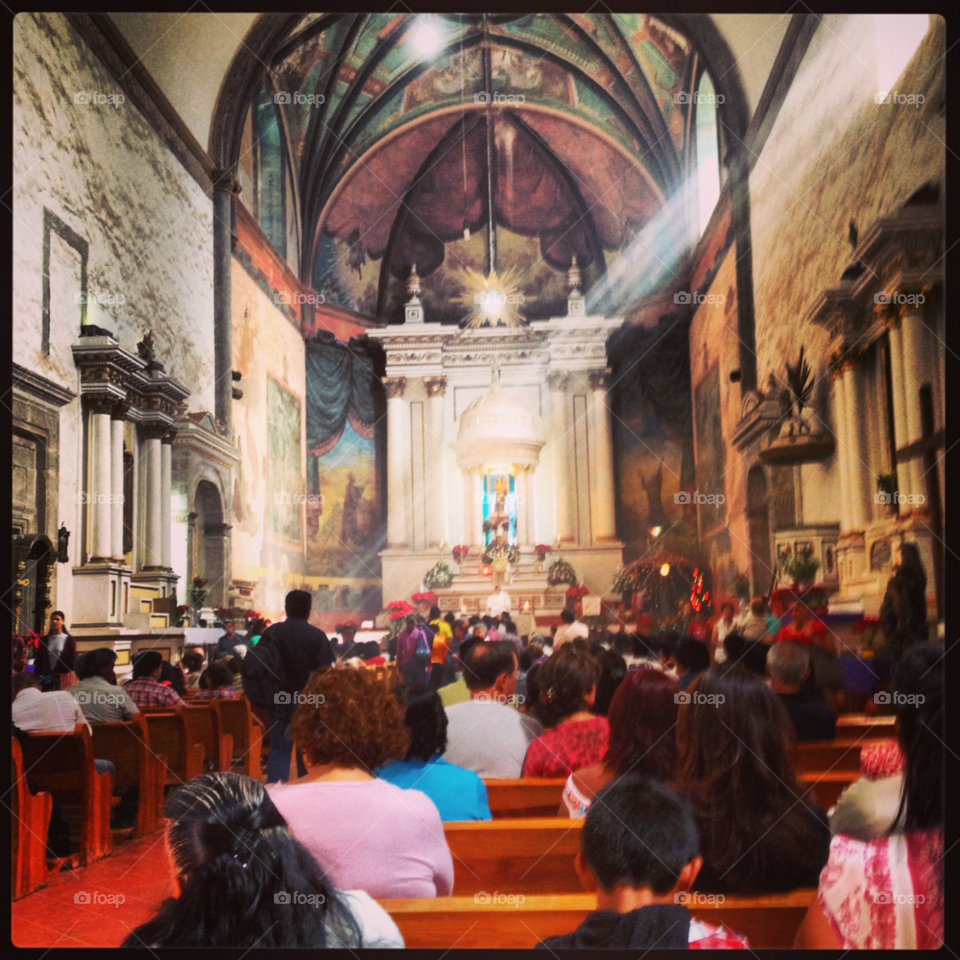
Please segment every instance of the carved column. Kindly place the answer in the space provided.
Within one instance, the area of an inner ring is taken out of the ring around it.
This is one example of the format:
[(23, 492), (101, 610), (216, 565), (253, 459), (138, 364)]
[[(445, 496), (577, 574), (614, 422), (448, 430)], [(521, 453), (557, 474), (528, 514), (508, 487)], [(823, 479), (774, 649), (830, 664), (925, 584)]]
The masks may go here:
[(111, 557), (118, 562), (123, 562), (124, 554), (123, 544), (124, 536), (123, 522), (124, 518), (124, 422), (130, 407), (129, 401), (113, 405), (111, 413), (111, 483), (113, 498), (111, 525)]
[(531, 485), (529, 481), (529, 474), (525, 466), (516, 469), (515, 478), (515, 485), (517, 520), (517, 539), (519, 545), (524, 546), (530, 544), (530, 533), (528, 527), (527, 504), (528, 490)]
[(387, 508), (387, 539), (389, 548), (398, 548), (409, 544), (407, 510), (409, 483), (404, 444), (404, 414), (405, 406), (403, 398), (407, 380), (402, 377), (390, 377), (383, 380), (387, 398)]
[(162, 493), (163, 489), (162, 438), (167, 429), (167, 425), (162, 423), (151, 423), (144, 426), (145, 435), (143, 460), (144, 468), (144, 504), (145, 510), (143, 570), (157, 570), (163, 568), (162, 543)]
[(850, 504), (850, 519), (852, 530), (860, 532), (866, 529), (868, 518), (866, 502), (868, 486), (872, 486), (872, 473), (869, 467), (866, 445), (866, 434), (860, 423), (863, 413), (863, 384), (862, 361), (850, 359), (843, 373), (844, 387), (844, 405), (846, 424), (846, 445), (848, 456), (848, 484)]
[(171, 505), (172, 493), (172, 445), (176, 435), (176, 430), (170, 430), (161, 438), (161, 564), (166, 569), (172, 569), (171, 531), (172, 525), (172, 509)]
[(574, 528), (572, 512), (572, 498), (570, 476), (570, 456), (571, 440), (568, 420), (569, 410), (569, 399), (566, 393), (568, 375), (566, 371), (551, 371), (547, 376), (547, 383), (550, 393), (552, 428), (550, 442), (554, 449), (554, 489), (556, 532), (561, 541), (569, 542), (574, 540)]
[(607, 398), (606, 380), (608, 371), (591, 372), (589, 379), (593, 395), (592, 424), (592, 462), (591, 467), (592, 477), (591, 488), (593, 537), (595, 541), (608, 541), (616, 539), (612, 433)]
[(834, 429), (836, 441), (835, 454), (839, 474), (840, 496), (839, 512), (841, 532), (847, 532), (852, 529), (850, 507), (850, 489), (848, 473), (848, 446), (846, 422), (846, 409), (844, 393), (844, 379), (840, 370), (836, 370), (832, 375), (833, 383), (833, 399)]
[(226, 427), (228, 437), (232, 436), (232, 410), (233, 380), (231, 290), (233, 195), (240, 193), (240, 185), (229, 170), (215, 169), (211, 174), (213, 181), (214, 330), (215, 342), (215, 415)]
[[(923, 320), (923, 307), (910, 305), (904, 308), (901, 321), (901, 333), (905, 432), (905, 446), (921, 439), (923, 433), (919, 395), (926, 367), (925, 358), (925, 347), (926, 331)], [(924, 493), (925, 489), (922, 476), (922, 458), (915, 457), (898, 466), (898, 478), (901, 494), (915, 496)], [(901, 515), (911, 511), (910, 504), (902, 504)]]
[(113, 468), (111, 416), (116, 397), (87, 395), (87, 404), (90, 411), (90, 424), (88, 450), (91, 465), (90, 478), (93, 488), (87, 491), (87, 500), (90, 504), (91, 554), (90, 563), (108, 563), (113, 553), (112, 529), (113, 509)]
[(427, 546), (432, 547), (439, 547), (440, 542), (447, 542), (447, 499), (445, 462), (444, 417), (445, 390), (447, 382), (446, 377), (440, 376), (422, 378), (427, 395), (427, 411), (428, 449), (435, 451), (432, 457), (428, 458), (428, 463), (432, 461), (436, 468), (428, 472), (427, 482), (429, 486), (431, 505), (427, 515)]

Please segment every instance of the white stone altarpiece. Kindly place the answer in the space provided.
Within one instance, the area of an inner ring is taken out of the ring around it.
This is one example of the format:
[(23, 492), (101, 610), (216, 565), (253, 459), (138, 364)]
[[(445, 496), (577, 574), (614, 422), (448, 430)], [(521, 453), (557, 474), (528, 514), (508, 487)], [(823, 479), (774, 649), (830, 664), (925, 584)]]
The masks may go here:
[[(546, 570), (559, 556), (571, 564), (581, 582), (595, 595), (607, 594), (622, 563), (622, 543), (616, 539), (612, 431), (607, 395), (606, 339), (623, 321), (586, 315), (583, 298), (576, 289), (569, 299), (568, 315), (514, 326), (458, 327), (425, 322), (416, 286), (412, 287), (404, 324), (371, 331), (386, 351), (388, 528), (386, 549), (381, 553), (384, 602), (409, 597), (429, 569), (442, 559), (456, 575), (448, 588), (437, 591), (441, 608), (474, 612), (483, 606), (496, 578), (508, 584), (514, 614), (563, 606), (565, 586), (548, 587)], [(481, 559), (496, 535), (511, 561), (500, 575)], [(467, 559), (456, 565), (450, 554), (455, 545), (470, 547)], [(536, 545), (550, 545), (545, 561), (537, 561)]]

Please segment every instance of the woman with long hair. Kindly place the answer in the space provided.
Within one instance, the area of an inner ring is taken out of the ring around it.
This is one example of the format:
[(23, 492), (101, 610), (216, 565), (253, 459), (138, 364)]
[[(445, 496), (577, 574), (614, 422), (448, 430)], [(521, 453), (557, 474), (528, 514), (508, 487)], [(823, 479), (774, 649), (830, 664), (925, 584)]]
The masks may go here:
[(155, 948), (170, 947), (320, 948), (403, 947), (402, 937), (389, 915), (363, 891), (341, 891), (332, 886), (314, 857), (293, 835), (262, 784), (239, 773), (203, 773), (173, 791), (164, 802), (164, 814), (168, 818), (167, 847), (179, 896), (166, 900), (156, 917), (135, 928), (122, 946)]
[(679, 708), (677, 728), (678, 766), (674, 786), (687, 796), (694, 810), (700, 831), (703, 866), (696, 882), (697, 890), (734, 894), (760, 894), (815, 885), (829, 853), (830, 834), (824, 813), (806, 799), (806, 790), (798, 783), (787, 754), (794, 738), (792, 723), (783, 705), (762, 678), (734, 664), (721, 664), (704, 673), (691, 685)]
[(527, 777), (565, 777), (574, 771), (598, 762), (606, 751), (609, 729), (607, 718), (593, 714), (591, 708), (595, 702), (597, 683), (601, 676), (601, 665), (585, 648), (570, 640), (541, 665), (539, 673), (539, 701), (537, 716), (547, 731), (530, 743), (524, 760), (522, 776)]
[(636, 773), (666, 783), (674, 776), (677, 757), (676, 738), (677, 696), (682, 690), (675, 679), (658, 670), (640, 669), (629, 672), (617, 689), (609, 709), (609, 746), (601, 762), (571, 773), (564, 787), (562, 815), (566, 814), (575, 819), (583, 817), (597, 793), (614, 779)]
[(847, 791), (835, 812), (831, 825), (841, 830), (832, 841), (829, 859), (820, 879), (817, 899), (811, 906), (797, 936), (796, 947), (810, 948), (936, 949), (943, 942), (943, 838), (945, 771), (944, 736), (944, 647), (936, 643), (922, 643), (905, 652), (894, 678), (899, 726), (899, 744), (904, 756), (903, 774), (865, 784), (854, 805)]
[(76, 642), (67, 632), (65, 626), (65, 617), (62, 611), (57, 610), (52, 613), (50, 619), (50, 627), (47, 635), (39, 639), (34, 662), (34, 671), (43, 692), (65, 689), (78, 681), (74, 671), (77, 653)]
[(608, 716), (612, 700), (620, 685), (627, 675), (627, 665), (624, 658), (613, 650), (602, 650), (597, 657), (601, 667), (601, 674), (597, 684), (595, 700), (591, 710), (596, 715)]
[(879, 612), (880, 626), (883, 634), (885, 651), (898, 658), (911, 647), (928, 639), (929, 633), (927, 623), (926, 590), (927, 579), (917, 546), (912, 543), (903, 543), (900, 548), (900, 561), (888, 582), (884, 599)]

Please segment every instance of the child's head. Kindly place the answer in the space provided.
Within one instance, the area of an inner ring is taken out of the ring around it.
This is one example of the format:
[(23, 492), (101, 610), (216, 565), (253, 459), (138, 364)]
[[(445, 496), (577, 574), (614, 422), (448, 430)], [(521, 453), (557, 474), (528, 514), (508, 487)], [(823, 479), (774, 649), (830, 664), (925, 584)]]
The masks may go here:
[(606, 893), (625, 887), (635, 890), (650, 890), (656, 899), (690, 888), (700, 868), (699, 839), (692, 811), (684, 799), (657, 781), (633, 775), (616, 779), (597, 794), (587, 813), (581, 836), (581, 853), (578, 859), (578, 870), (585, 885)]

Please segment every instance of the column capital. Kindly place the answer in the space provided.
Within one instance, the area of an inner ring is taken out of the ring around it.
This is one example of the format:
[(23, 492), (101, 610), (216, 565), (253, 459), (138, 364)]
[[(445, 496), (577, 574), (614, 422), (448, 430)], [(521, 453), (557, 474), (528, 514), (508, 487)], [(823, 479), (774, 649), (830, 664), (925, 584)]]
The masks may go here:
[(447, 378), (444, 376), (431, 376), (423, 378), (423, 383), (429, 398), (440, 396), (444, 396), (447, 383)]
[(111, 394), (84, 394), (84, 401), (88, 409), (93, 413), (99, 415), (112, 415), (113, 409), (116, 402), (116, 397)]
[(552, 370), (547, 373), (546, 382), (550, 391), (555, 392), (561, 392), (565, 390), (569, 379), (569, 372), (565, 370)]
[(111, 411), (111, 419), (115, 421), (123, 421), (127, 419), (130, 410), (132, 406), (132, 401), (128, 400), (113, 403)]
[(600, 371), (589, 371), (588, 378), (591, 390), (595, 392), (606, 388), (612, 371), (608, 368)]
[(214, 168), (210, 174), (213, 184), (213, 188), (214, 192), (234, 194), (239, 194), (241, 190), (241, 186), (231, 170), (223, 168)]
[(143, 431), (146, 438), (151, 440), (155, 439), (159, 440), (163, 440), (168, 430), (170, 430), (170, 425), (166, 423), (153, 421), (142, 424)]
[(387, 399), (403, 398), (407, 382), (405, 377), (386, 377), (382, 379), (386, 393)]
[(162, 444), (167, 445), (172, 445), (177, 435), (177, 429), (169, 428), (161, 437)]

